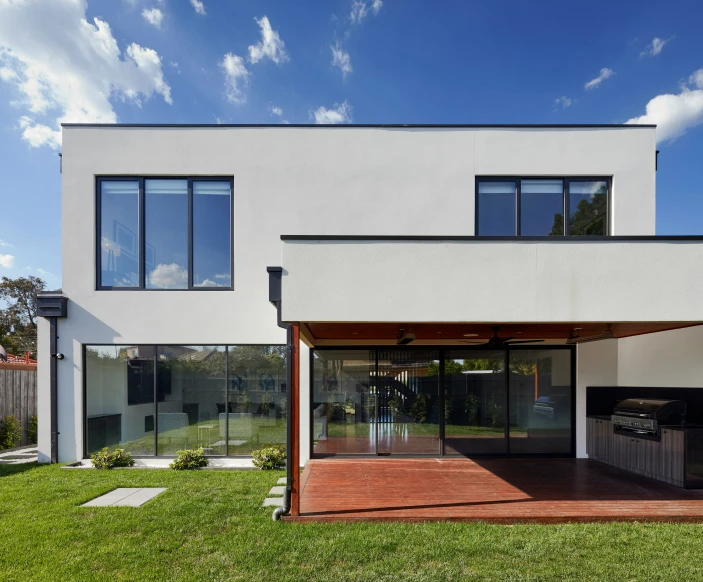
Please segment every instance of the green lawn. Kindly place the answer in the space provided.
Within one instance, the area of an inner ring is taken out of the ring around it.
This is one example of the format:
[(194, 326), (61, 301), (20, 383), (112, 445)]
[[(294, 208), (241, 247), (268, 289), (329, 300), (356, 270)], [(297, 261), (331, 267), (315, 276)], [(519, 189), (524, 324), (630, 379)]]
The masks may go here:
[[(227, 580), (266, 581), (415, 580), (419, 581), (448, 580), (673, 580), (703, 580), (703, 525), (605, 524), (545, 526), (498, 526), (450, 523), (406, 524), (293, 524), (270, 521), (271, 510), (260, 508), (262, 498), (283, 472), (180, 472), (153, 470), (64, 470), (54, 466), (0, 466), (0, 580)], [(164, 486), (168, 491), (140, 508), (79, 508), (80, 504), (115, 487)]]

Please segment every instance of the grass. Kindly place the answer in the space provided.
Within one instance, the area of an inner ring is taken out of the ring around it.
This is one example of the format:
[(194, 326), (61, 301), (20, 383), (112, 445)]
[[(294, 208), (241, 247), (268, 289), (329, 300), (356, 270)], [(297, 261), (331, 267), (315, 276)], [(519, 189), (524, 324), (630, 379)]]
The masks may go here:
[[(703, 526), (683, 524), (604, 524), (533, 526), (507, 526), (449, 523), (405, 524), (362, 523), (354, 524), (294, 524), (271, 521), (271, 510), (260, 507), (263, 498), (282, 472), (182, 472), (151, 470), (63, 470), (56, 466), (17, 465), (0, 467), (0, 579), (9, 581), (74, 580), (165, 580), (328, 581), (544, 580), (689, 581), (703, 579)], [(79, 508), (79, 504), (116, 487), (166, 486), (169, 490), (140, 508)]]

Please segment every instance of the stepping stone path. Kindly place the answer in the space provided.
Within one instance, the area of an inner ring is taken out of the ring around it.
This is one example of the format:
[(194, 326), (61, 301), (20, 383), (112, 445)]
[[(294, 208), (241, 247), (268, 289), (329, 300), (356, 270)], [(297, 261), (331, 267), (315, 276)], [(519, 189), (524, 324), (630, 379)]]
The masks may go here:
[(283, 505), (283, 496), (285, 492), (286, 477), (282, 477), (278, 479), (276, 486), (273, 486), (269, 492), (269, 497), (266, 497), (263, 502), (262, 507), (279, 507)]
[(167, 489), (165, 488), (117, 488), (82, 505), (82, 507), (110, 507), (119, 506), (138, 507), (162, 493)]
[(37, 461), (37, 457), (38, 451), (36, 446), (32, 446), (26, 448), (0, 453), (0, 465), (12, 465), (29, 463)]

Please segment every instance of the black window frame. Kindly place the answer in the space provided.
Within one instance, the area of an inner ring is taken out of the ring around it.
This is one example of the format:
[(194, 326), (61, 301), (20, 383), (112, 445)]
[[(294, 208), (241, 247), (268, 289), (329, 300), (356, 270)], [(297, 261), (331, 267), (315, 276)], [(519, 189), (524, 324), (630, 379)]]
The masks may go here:
[[(536, 238), (560, 240), (568, 237), (575, 236), (591, 239), (597, 239), (612, 236), (611, 227), (611, 210), (612, 176), (512, 176), (475, 176), (475, 199), (474, 212), (475, 216), (474, 227), (474, 236), (494, 237), (499, 238), (522, 237), (521, 232), (521, 180), (561, 180), (563, 184), (563, 201), (564, 235), (545, 235)], [(575, 182), (594, 182), (603, 181), (607, 183), (606, 204), (606, 235), (570, 235), (570, 183)], [(485, 235), (480, 233), (479, 226), (479, 186), (480, 182), (513, 182), (515, 186), (515, 235)]]
[[(234, 176), (204, 176), (122, 175), (118, 176), (102, 175), (96, 176), (95, 189), (95, 289), (99, 291), (107, 290), (114, 291), (147, 291), (151, 292), (178, 291), (234, 291)], [(145, 267), (146, 253), (145, 224), (145, 180), (187, 180), (188, 200), (188, 262), (187, 266), (188, 274), (188, 288), (176, 289), (169, 289), (147, 288)], [(101, 182), (114, 182), (116, 181), (138, 181), (138, 234), (139, 238), (138, 259), (138, 287), (125, 287), (102, 285), (102, 278), (101, 229), (102, 225), (101, 214)], [(228, 182), (230, 186), (230, 239), (229, 252), (230, 282), (229, 286), (209, 287), (194, 286), (193, 278), (193, 182)]]

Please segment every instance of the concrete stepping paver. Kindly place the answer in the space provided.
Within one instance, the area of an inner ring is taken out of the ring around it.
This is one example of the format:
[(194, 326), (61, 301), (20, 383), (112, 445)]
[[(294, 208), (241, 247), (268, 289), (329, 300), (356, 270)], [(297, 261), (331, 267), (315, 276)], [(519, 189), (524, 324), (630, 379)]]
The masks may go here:
[(287, 481), (286, 477), (282, 477), (278, 479), (277, 484), (280, 485), (286, 485), (286, 481)]
[(281, 497), (277, 497), (273, 498), (265, 498), (263, 502), (262, 507), (281, 507), (283, 504), (283, 498)]
[(269, 492), (269, 495), (273, 496), (276, 495), (281, 495), (281, 496), (285, 494), (285, 486), (273, 486)]
[(82, 505), (82, 507), (97, 507), (120, 506), (139, 507), (151, 499), (164, 492), (167, 488), (117, 488)]

